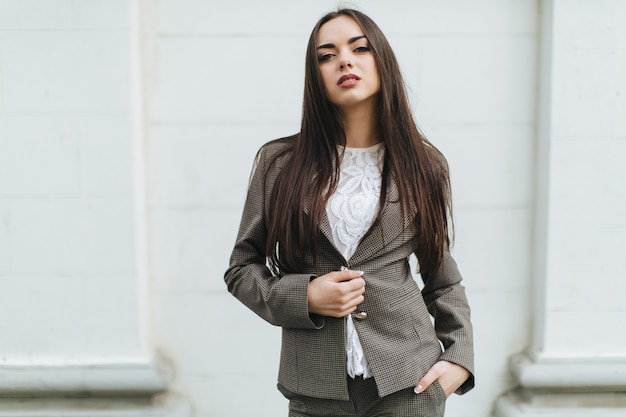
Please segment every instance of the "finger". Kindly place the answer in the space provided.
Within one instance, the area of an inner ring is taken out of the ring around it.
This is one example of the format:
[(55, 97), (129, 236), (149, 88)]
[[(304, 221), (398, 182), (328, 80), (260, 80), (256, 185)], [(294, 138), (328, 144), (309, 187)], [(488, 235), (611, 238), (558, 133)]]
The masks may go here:
[(360, 278), (364, 273), (361, 271), (350, 271), (346, 270), (344, 271), (334, 271), (326, 274), (321, 277), (331, 282), (335, 282), (337, 283), (350, 281), (356, 278)]
[(345, 270), (343, 271), (339, 271), (339, 273), (343, 275), (342, 276), (344, 281), (358, 279), (356, 278), (360, 278), (364, 275), (364, 271), (356, 270)]
[(352, 307), (352, 311), (356, 310), (357, 307), (364, 302), (365, 299), (363, 295), (358, 295), (360, 296), (355, 297), (353, 301), (353, 303), (351, 303)]
[(351, 270), (344, 267), (342, 267), (340, 271), (337, 271), (340, 275), (344, 281), (362, 277), (364, 273), (364, 271), (356, 270)]
[(349, 315), (355, 311), (358, 304), (355, 304), (355, 305), (351, 307), (347, 307), (339, 311), (335, 317), (340, 318), (345, 317)]
[(441, 373), (438, 367), (433, 366), (420, 380), (414, 389), (414, 393), (418, 394), (422, 392), (428, 388), (431, 384), (441, 376)]
[(355, 308), (364, 301), (363, 290), (354, 291), (346, 294), (337, 299), (337, 306), (341, 309), (351, 308)]
[(344, 305), (350, 307), (354, 306), (355, 307), (362, 303), (364, 301), (363, 290), (361, 290), (363, 289), (351, 292), (344, 297), (343, 297), (342, 301)]
[(343, 283), (344, 285), (344, 289), (349, 292), (363, 292), (365, 287), (365, 281), (363, 278), (357, 277)]
[(340, 310), (339, 317), (343, 317), (355, 311), (359, 305), (363, 303), (365, 299), (363, 295), (364, 290), (362, 287), (361, 289), (350, 293), (341, 298), (337, 306)]

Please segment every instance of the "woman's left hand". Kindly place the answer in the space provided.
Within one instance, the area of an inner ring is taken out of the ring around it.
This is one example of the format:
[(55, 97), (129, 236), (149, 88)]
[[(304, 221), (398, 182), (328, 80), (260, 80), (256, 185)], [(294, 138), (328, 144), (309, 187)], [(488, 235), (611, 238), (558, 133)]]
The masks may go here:
[(439, 382), (445, 393), (446, 397), (448, 397), (460, 387), (467, 379), (470, 375), (469, 371), (459, 365), (446, 361), (439, 361), (433, 365), (423, 378), (419, 381), (414, 390), (417, 395), (422, 392), (436, 380)]

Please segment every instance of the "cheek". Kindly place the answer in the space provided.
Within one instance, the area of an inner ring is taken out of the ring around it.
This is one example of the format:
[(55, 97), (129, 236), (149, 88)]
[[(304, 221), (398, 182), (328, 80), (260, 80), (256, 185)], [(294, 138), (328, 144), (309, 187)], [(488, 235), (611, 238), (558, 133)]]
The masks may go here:
[(330, 71), (323, 67), (320, 69), (320, 73), (324, 87), (326, 95), (328, 95), (334, 83), (333, 76)]
[(323, 83), (326, 88), (328, 88), (331, 84), (331, 76), (330, 72), (327, 68), (326, 66), (320, 68), (320, 72)]
[(376, 79), (375, 85), (377, 90), (380, 88), (380, 74), (378, 70), (377, 66), (374, 60), (372, 59), (371, 65), (372, 71)]
[(375, 86), (374, 88), (376, 93), (378, 93), (380, 90), (380, 78), (379, 76), (376, 80)]

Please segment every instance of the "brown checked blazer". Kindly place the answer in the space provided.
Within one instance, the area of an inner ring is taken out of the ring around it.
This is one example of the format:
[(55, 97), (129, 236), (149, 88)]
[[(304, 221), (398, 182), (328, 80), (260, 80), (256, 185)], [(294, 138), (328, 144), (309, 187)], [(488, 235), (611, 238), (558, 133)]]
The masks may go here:
[(402, 216), (398, 193), (393, 180), (389, 181), (386, 201), (380, 219), (362, 240), (351, 258), (347, 261), (333, 245), (328, 219), (323, 220), (317, 262), (313, 263), (312, 254), (305, 254), (305, 268), (299, 273), (274, 276), (266, 266), (265, 242), (268, 201), (276, 177), (288, 155), (282, 156), (270, 165), (273, 154), (285, 146), (284, 141), (265, 144), (260, 150), (250, 183), (238, 235), (225, 278), (229, 291), (263, 319), (282, 328), (282, 345), (278, 383), (295, 394), (348, 401), (346, 373), (345, 319), (319, 316), (308, 313), (307, 290), (310, 280), (344, 266), (363, 271), (366, 282), (365, 300), (357, 310), (368, 313), (365, 319), (354, 318), (354, 323), (381, 397), (414, 386), (436, 361), (445, 360), (461, 365), (473, 375), (456, 391), (461, 394), (474, 387), (473, 364), (473, 341), (469, 307), (456, 264), (448, 252), (438, 273), (421, 275), (425, 285), (421, 291), (412, 276), (407, 258), (415, 251), (414, 229), (410, 221)]

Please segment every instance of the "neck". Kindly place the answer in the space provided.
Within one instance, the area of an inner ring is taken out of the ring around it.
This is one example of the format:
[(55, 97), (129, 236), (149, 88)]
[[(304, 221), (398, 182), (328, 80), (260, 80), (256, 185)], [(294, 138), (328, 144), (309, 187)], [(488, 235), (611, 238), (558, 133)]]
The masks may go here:
[(378, 126), (376, 120), (375, 113), (373, 105), (363, 105), (356, 108), (342, 109), (342, 117), (346, 139), (346, 147), (359, 148), (364, 148), (369, 147), (381, 142), (378, 131)]

